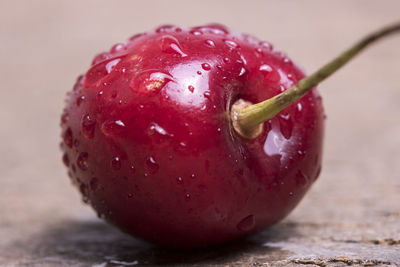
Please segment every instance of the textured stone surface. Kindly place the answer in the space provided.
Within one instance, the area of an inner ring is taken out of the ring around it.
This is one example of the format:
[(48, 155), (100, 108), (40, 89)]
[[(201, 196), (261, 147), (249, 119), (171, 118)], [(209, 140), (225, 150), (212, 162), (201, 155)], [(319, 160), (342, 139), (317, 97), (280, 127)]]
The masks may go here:
[(387, 40), (372, 48), (320, 87), (328, 114), (323, 170), (320, 178), (296, 210), (281, 223), (247, 240), (221, 247), (195, 251), (170, 251), (145, 244), (122, 233), (96, 218), (94, 213), (80, 202), (78, 195), (70, 185), (60, 159), (58, 122), (65, 92), (71, 87), (76, 76), (86, 68), (94, 54), (137, 32), (150, 29), (162, 23), (190, 25), (219, 21), (238, 31), (247, 32), (274, 43), (311, 72), (360, 36), (377, 27), (399, 18), (400, 2), (392, 1), (198, 1), (110, 1), (11, 1), (0, 1), (0, 74), (1, 80), (0, 125), (0, 266), (132, 266), (161, 264), (199, 266), (209, 265), (236, 266), (400, 266), (400, 66), (400, 37)]

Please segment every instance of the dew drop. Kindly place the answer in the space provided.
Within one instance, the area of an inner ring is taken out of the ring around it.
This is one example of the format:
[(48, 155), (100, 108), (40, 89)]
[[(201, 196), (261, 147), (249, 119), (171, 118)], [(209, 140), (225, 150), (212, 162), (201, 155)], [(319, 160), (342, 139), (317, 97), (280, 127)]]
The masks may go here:
[(121, 168), (121, 161), (119, 157), (118, 156), (114, 157), (111, 161), (111, 166), (113, 170), (120, 170)]
[(99, 187), (98, 180), (96, 177), (92, 177), (89, 182), (89, 186), (90, 188), (93, 192), (97, 191)]
[(237, 229), (241, 231), (248, 231), (252, 229), (255, 225), (255, 216), (253, 215), (248, 215), (248, 216), (242, 219), (237, 225)]
[(63, 138), (64, 144), (68, 146), (70, 148), (72, 148), (73, 142), (73, 136), (71, 128), (67, 128), (67, 129), (64, 134)]
[(166, 131), (166, 130), (156, 123), (151, 123), (150, 127), (149, 128), (148, 133), (149, 135), (153, 135), (155, 133), (159, 133), (157, 134), (162, 135), (165, 136), (170, 134)]
[(102, 124), (101, 129), (102, 133), (106, 136), (108, 137), (117, 136), (123, 134), (125, 129), (125, 124), (120, 120), (117, 120), (113, 121), (107, 121)]
[(151, 70), (145, 70), (141, 72), (140, 72), (131, 80), (129, 85), (132, 90), (139, 93), (158, 93), (168, 82), (173, 81), (173, 77), (170, 75), (166, 73), (156, 71), (153, 69), (149, 69)]
[(89, 202), (87, 186), (83, 183), (81, 183), (79, 188), (82, 195), (82, 200), (84, 203), (88, 203)]
[(229, 63), (230, 61), (231, 60), (227, 57), (226, 57), (222, 60), (226, 63)]
[(119, 52), (123, 50), (125, 50), (126, 46), (126, 45), (122, 43), (118, 43), (114, 45), (113, 45), (110, 50), (110, 53), (115, 53)]
[(115, 59), (109, 62), (105, 65), (106, 70), (108, 74), (111, 73), (111, 72), (113, 69), (121, 60), (122, 59), (118, 58), (116, 59)]
[(68, 167), (70, 162), (69, 158), (67, 153), (64, 153), (62, 159), (63, 162), (66, 167)]
[(204, 63), (201, 65), (203, 70), (207, 71), (211, 70), (211, 66), (207, 63)]
[(81, 171), (86, 171), (88, 168), (88, 153), (84, 152), (81, 152), (78, 157), (76, 161), (76, 163), (79, 169), (83, 170)]
[(213, 41), (209, 39), (206, 39), (208, 40), (204, 40), (206, 41), (204, 42), (206, 46), (213, 48), (215, 47), (215, 45), (214, 41)]
[(194, 28), (204, 32), (209, 33), (215, 34), (218, 35), (224, 35), (229, 33), (228, 29), (224, 26), (220, 24), (214, 23), (212, 24), (210, 24)]
[(239, 46), (235, 41), (229, 40), (224, 40), (224, 43), (229, 47), (232, 49), (239, 48)]
[(203, 73), (201, 71), (197, 71), (197, 74), (200, 75)]
[(138, 33), (140, 34), (136, 34), (129, 38), (129, 41), (133, 41), (138, 39), (138, 38), (143, 36), (146, 34), (142, 33)]
[(260, 46), (267, 49), (267, 50), (271, 50), (273, 49), (273, 45), (271, 43), (264, 41), (263, 41), (259, 43)]
[(178, 40), (174, 36), (170, 35), (165, 35), (161, 38), (160, 43), (160, 45), (162, 52), (179, 55), (182, 57), (186, 57), (188, 55), (183, 52), (180, 44)]
[(244, 75), (246, 73), (246, 69), (243, 67), (242, 67), (238, 76), (240, 77)]
[(286, 139), (290, 139), (292, 135), (293, 127), (293, 122), (292, 122), (290, 114), (280, 114), (278, 120), (279, 120), (280, 130), (282, 134)]
[(127, 196), (129, 198), (133, 198), (133, 194), (132, 193), (128, 193)]
[(307, 185), (308, 181), (308, 177), (300, 170), (298, 170), (297, 174), (296, 172), (295, 181), (296, 185), (299, 186), (303, 187)]
[(155, 159), (151, 156), (146, 160), (146, 163), (148, 170), (150, 174), (154, 174), (158, 171), (159, 167), (159, 166)]
[(89, 115), (87, 114), (83, 116), (81, 122), (81, 128), (82, 134), (85, 138), (90, 139), (92, 139), (94, 136), (95, 130), (96, 120)]
[(209, 91), (205, 91), (203, 94), (205, 98), (210, 98), (211, 94), (211, 92)]
[(92, 65), (95, 65), (110, 58), (111, 56), (108, 52), (105, 52), (101, 53), (95, 56), (95, 57), (92, 62)]
[(188, 89), (191, 93), (193, 93), (195, 88), (191, 85), (190, 86), (189, 84)]
[(259, 67), (260, 72), (263, 74), (263, 75), (266, 80), (270, 82), (276, 82), (280, 81), (280, 74), (274, 69), (270, 66), (266, 64), (264, 64)]
[(186, 201), (189, 201), (191, 197), (189, 193), (186, 193), (185, 198)]
[(191, 177), (193, 180), (196, 176), (193, 172), (190, 177)]
[(157, 28), (156, 28), (155, 32), (158, 33), (166, 32), (170, 31), (175, 28), (175, 26), (170, 24), (164, 24), (166, 25), (162, 25)]
[(129, 169), (129, 170), (133, 175), (136, 171), (136, 169), (134, 165), (131, 165)]
[(61, 125), (62, 125), (66, 124), (69, 120), (69, 114), (65, 109), (61, 117)]
[(76, 104), (78, 108), (85, 99), (85, 96), (83, 95), (81, 96), (79, 96), (76, 100)]
[(198, 36), (198, 35), (202, 35), (202, 32), (196, 29), (191, 29), (193, 30), (190, 30), (189, 34), (190, 32), (190, 34)]
[(178, 177), (177, 180), (178, 184), (182, 184), (183, 182), (183, 178), (182, 177)]

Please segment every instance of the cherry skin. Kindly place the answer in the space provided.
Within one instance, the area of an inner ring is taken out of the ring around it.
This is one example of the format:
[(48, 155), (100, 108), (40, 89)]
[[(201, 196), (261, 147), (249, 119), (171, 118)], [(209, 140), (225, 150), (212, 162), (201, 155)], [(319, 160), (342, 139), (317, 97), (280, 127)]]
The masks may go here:
[(101, 217), (136, 237), (167, 247), (201, 247), (234, 240), (262, 230), (285, 217), (299, 202), (318, 176), (321, 169), (321, 157), (324, 117), (321, 99), (315, 89), (265, 123), (262, 132), (257, 138), (249, 140), (241, 137), (233, 129), (230, 114), (231, 105), (239, 99), (257, 103), (272, 97), (289, 88), (306, 75), (285, 55), (273, 49), (271, 45), (246, 35), (234, 34), (220, 24), (189, 28), (180, 28), (168, 25), (160, 27), (154, 31), (134, 36), (127, 43), (114, 45), (109, 52), (98, 55), (85, 75), (79, 77), (72, 91), (68, 93), (66, 105), (61, 121), (63, 161), (73, 182), (80, 191), (85, 202), (89, 202)]

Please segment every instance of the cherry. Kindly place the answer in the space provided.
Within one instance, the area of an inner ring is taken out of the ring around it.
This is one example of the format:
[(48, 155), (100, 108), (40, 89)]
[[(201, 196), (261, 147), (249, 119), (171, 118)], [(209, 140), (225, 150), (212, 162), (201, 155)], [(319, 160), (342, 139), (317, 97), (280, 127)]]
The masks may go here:
[(167, 25), (150, 32), (133, 36), (126, 43), (113, 46), (109, 52), (102, 53), (95, 57), (91, 67), (84, 76), (80, 76), (69, 94), (61, 121), (63, 161), (68, 168), (71, 179), (83, 195), (84, 201), (90, 203), (100, 216), (134, 236), (168, 247), (200, 247), (237, 239), (262, 230), (286, 216), (298, 203), (317, 178), (321, 170), (321, 159), (324, 122), (324, 114), (321, 98), (314, 87), (374, 40), (398, 30), (399, 24), (379, 31), (363, 40), (315, 73), (307, 77), (290, 59), (267, 43), (250, 36), (232, 33), (222, 25), (211, 25), (189, 28), (183, 28)]

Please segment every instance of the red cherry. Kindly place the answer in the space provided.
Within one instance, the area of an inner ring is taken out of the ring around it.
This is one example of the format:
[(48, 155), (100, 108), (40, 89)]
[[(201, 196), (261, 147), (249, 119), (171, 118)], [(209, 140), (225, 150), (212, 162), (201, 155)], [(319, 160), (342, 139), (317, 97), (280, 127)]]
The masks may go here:
[[(303, 72), (283, 54), (273, 50), (272, 45), (249, 36), (231, 33), (225, 26), (213, 24), (194, 28), (180, 28), (170, 25), (161, 26), (152, 32), (133, 36), (127, 43), (114, 45), (108, 53), (99, 54), (93, 61), (93, 65), (67, 96), (67, 104), (62, 116), (63, 160), (75, 184), (81, 192), (86, 202), (90, 203), (100, 216), (134, 236), (168, 247), (199, 247), (230, 241), (262, 230), (286, 216), (298, 203), (320, 174), (324, 118), (321, 97), (313, 87), (333, 72), (332, 68), (323, 70), (306, 78)], [(333, 61), (332, 66), (344, 65), (344, 61)], [(347, 60), (359, 52), (348, 55)]]

